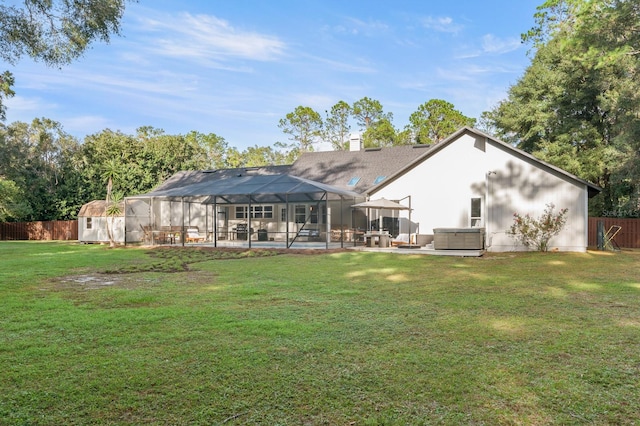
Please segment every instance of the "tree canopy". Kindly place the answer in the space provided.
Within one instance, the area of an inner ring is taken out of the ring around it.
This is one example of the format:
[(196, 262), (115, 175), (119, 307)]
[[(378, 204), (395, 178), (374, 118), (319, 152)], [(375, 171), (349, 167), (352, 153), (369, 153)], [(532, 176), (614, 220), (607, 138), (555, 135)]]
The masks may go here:
[[(401, 132), (393, 125), (393, 112), (386, 113), (380, 101), (365, 96), (351, 105), (340, 99), (327, 113), (324, 123), (319, 114), (307, 106), (299, 106), (280, 121), (279, 127), (286, 133), (292, 135), (292, 139), (298, 142), (301, 149), (309, 144), (301, 144), (301, 140), (317, 140), (321, 137), (325, 143), (330, 143), (333, 150), (344, 150), (349, 148), (348, 144), (351, 127), (351, 120), (355, 121), (355, 125), (360, 129), (363, 145), (368, 148), (412, 144), (429, 144), (438, 142), (462, 127), (475, 125), (475, 119), (465, 116), (450, 103), (439, 99), (432, 99), (420, 105), (410, 118), (410, 123)], [(313, 127), (308, 124), (313, 122)]]
[[(0, 59), (13, 65), (25, 55), (51, 66), (56, 66), (68, 64), (83, 54), (93, 41), (109, 42), (111, 36), (120, 34), (120, 24), (125, 8), (126, 2), (135, 0), (85, 0), (81, 1), (63, 0), (24, 0), (22, 7), (12, 4), (8, 5), (2, 0), (0, 4)], [(4, 120), (5, 108), (2, 100), (15, 94), (11, 88), (14, 83), (14, 76), (7, 70), (0, 77), (0, 120)]]
[(614, 212), (621, 215), (637, 215), (640, 210), (640, 176), (638, 168), (640, 151), (640, 81), (637, 77), (640, 71), (639, 42), (640, 2), (620, 0), (549, 0), (539, 7), (536, 16), (536, 26), (522, 36), (532, 47), (533, 57), (530, 65), (515, 85), (510, 88), (507, 99), (485, 115), (499, 136), (538, 157), (603, 187), (603, 192), (591, 206), (592, 214), (604, 214)]
[(422, 144), (434, 144), (439, 142), (460, 128), (466, 126), (474, 127), (475, 123), (475, 119), (465, 116), (460, 112), (454, 108), (454, 105), (446, 101), (438, 99), (434, 99), (422, 104), (409, 118), (410, 123), (408, 127), (413, 134), (417, 143)]
[(326, 111), (326, 117), (323, 130), (323, 137), (326, 142), (329, 142), (334, 150), (343, 150), (348, 149), (348, 144), (351, 127), (349, 123), (349, 119), (352, 113), (352, 107), (346, 102), (341, 100), (333, 106), (330, 111)]
[(241, 151), (228, 147), (224, 138), (212, 133), (206, 134), (191, 132), (185, 135), (168, 135), (161, 129), (146, 126), (140, 128), (132, 135), (107, 129), (88, 136), (81, 142), (65, 133), (59, 123), (44, 118), (34, 120), (30, 123), (16, 122), (6, 126), (0, 124), (0, 202), (1, 220), (21, 221), (26, 220), (50, 220), (75, 218), (81, 206), (86, 202), (97, 199), (106, 199), (109, 191), (127, 196), (148, 192), (178, 171), (291, 163), (291, 153), (276, 149), (281, 147), (251, 147)]
[(322, 135), (323, 122), (319, 113), (309, 107), (303, 106), (297, 106), (294, 111), (287, 114), (286, 117), (280, 120), (278, 125), (284, 133), (290, 135), (290, 139), (296, 143), (300, 151), (313, 151), (313, 145)]

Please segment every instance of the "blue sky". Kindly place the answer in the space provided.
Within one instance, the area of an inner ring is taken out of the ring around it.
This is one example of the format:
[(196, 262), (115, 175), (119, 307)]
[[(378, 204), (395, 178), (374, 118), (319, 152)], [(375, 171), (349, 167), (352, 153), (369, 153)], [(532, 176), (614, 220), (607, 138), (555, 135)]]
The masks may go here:
[(49, 68), (24, 57), (16, 66), (0, 63), (0, 70), (8, 69), (14, 73), (16, 97), (7, 100), (7, 122), (30, 121), (37, 116), (58, 120), (67, 132), (79, 138), (110, 128), (132, 134), (140, 126), (152, 126), (173, 134), (195, 131), (218, 134), (239, 149), (288, 141), (277, 122), (299, 105), (310, 106), (322, 114), (341, 99), (351, 104), (365, 96), (380, 101), (386, 112), (393, 112), (395, 126), (403, 130), (411, 113), (429, 99), (445, 99), (467, 116), (478, 117), (506, 96), (507, 89), (522, 75), (530, 60), (527, 53), (529, 46), (520, 44), (520, 35), (533, 25), (533, 15), (542, 0), (392, 1), (275, 0), (267, 1), (194, 1), (143, 0), (128, 5), (122, 25), (122, 37), (114, 37), (109, 45), (97, 43), (79, 60), (62, 68)]

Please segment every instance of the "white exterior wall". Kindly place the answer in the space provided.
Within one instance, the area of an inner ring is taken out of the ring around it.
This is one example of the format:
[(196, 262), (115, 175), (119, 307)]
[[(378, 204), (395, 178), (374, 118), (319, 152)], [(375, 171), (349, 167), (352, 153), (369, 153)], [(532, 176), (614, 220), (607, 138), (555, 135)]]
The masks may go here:
[(108, 243), (109, 239), (107, 231), (107, 219), (109, 222), (109, 226), (112, 226), (114, 241), (120, 244), (124, 243), (125, 239), (125, 217), (113, 217), (113, 223), (111, 223), (111, 219), (103, 216), (99, 216), (97, 217), (91, 217), (91, 229), (87, 229), (87, 217), (78, 217), (78, 242), (95, 243)]
[[(477, 197), (482, 199), (482, 225), (488, 234), (486, 243), (488, 251), (508, 251), (525, 249), (515, 245), (515, 240), (505, 234), (513, 222), (513, 213), (529, 214), (536, 218), (541, 215), (548, 203), (554, 203), (557, 209), (569, 208), (567, 224), (561, 234), (551, 239), (550, 248), (565, 251), (585, 251), (587, 246), (587, 186), (549, 168), (540, 165), (514, 151), (483, 137), (465, 133), (455, 140), (414, 168), (374, 193), (370, 194), (370, 199), (385, 198), (395, 201), (411, 194), (412, 220), (421, 234), (432, 234), (434, 228), (455, 228), (471, 226), (470, 219), (471, 198)], [(401, 211), (401, 217), (408, 217), (408, 213)]]

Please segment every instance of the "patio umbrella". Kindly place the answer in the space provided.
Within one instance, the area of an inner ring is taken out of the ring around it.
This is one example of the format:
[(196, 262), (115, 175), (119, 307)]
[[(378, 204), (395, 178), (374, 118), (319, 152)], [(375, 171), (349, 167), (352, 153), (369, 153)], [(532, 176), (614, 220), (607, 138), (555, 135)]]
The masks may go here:
[[(381, 199), (371, 200), (352, 205), (351, 207), (356, 208), (360, 208), (375, 209), (379, 210), (383, 209), (390, 210), (409, 210), (409, 215), (411, 214), (410, 207), (406, 206), (390, 200), (383, 198), (379, 198)], [(410, 221), (410, 215), (409, 218)]]
[(399, 203), (383, 198), (375, 200), (371, 200), (352, 205), (351, 207), (358, 208), (371, 208), (378, 209), (401, 210), (409, 210), (410, 208)]

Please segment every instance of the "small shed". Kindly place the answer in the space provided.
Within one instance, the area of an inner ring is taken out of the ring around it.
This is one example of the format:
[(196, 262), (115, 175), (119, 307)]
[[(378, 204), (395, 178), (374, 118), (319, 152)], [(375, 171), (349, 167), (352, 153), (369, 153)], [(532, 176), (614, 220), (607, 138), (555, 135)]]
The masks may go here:
[(124, 202), (120, 202), (120, 214), (109, 218), (106, 214), (107, 204), (106, 200), (95, 200), (83, 205), (80, 210), (78, 216), (78, 241), (85, 243), (110, 243), (109, 238), (107, 224), (111, 227), (113, 235), (114, 241), (119, 244), (124, 244), (125, 240), (125, 221)]

